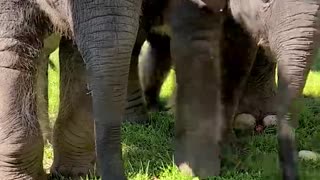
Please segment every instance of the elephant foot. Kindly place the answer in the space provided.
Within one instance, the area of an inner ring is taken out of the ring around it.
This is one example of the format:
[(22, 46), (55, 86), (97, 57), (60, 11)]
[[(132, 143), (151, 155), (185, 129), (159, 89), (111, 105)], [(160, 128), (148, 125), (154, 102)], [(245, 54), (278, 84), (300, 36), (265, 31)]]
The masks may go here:
[(221, 162), (219, 154), (220, 154), (220, 148), (218, 144), (213, 145), (211, 144), (208, 148), (208, 144), (197, 143), (193, 143), (192, 146), (188, 145), (186, 149), (186, 146), (179, 146), (181, 147), (176, 146), (175, 159), (175, 163), (179, 169), (182, 173), (191, 176), (197, 176), (202, 179), (210, 177), (219, 175), (220, 174), (220, 170)]
[[(215, 158), (211, 158), (208, 156), (207, 155), (208, 159), (206, 160), (202, 160), (198, 159), (198, 160), (193, 159), (193, 162), (189, 163), (185, 162), (176, 163), (176, 164), (181, 172), (182, 173), (186, 175), (193, 176), (197, 176), (203, 179), (210, 177), (217, 176), (220, 174), (220, 163), (221, 165), (220, 158), (218, 158), (218, 156)], [(187, 159), (191, 160), (190, 158)]]
[[(13, 143), (8, 144), (0, 143), (0, 179), (3, 180), (46, 180), (47, 176), (43, 168), (42, 159), (43, 161), (43, 141), (38, 137), (29, 137), (23, 136), (21, 137), (17, 137)], [(25, 142), (26, 144), (17, 143), (17, 141)], [(8, 137), (7, 141), (12, 140), (12, 136), (10, 140)]]
[(94, 130), (92, 121), (89, 114), (79, 107), (78, 106), (78, 111), (74, 111), (71, 115), (71, 119), (66, 118), (65, 114), (60, 114), (56, 122), (54, 130), (53, 141), (54, 159), (53, 164), (51, 168), (51, 172), (53, 176), (58, 176), (69, 177), (73, 179), (80, 179), (80, 177), (84, 177), (95, 173), (94, 169), (95, 165), (96, 158), (94, 138)]
[[(96, 158), (94, 141), (91, 133), (82, 132), (82, 133), (75, 134), (75, 132), (70, 130), (71, 131), (65, 131), (59, 134), (56, 131), (53, 144), (54, 152), (54, 159), (53, 164), (51, 168), (51, 175), (58, 176), (69, 177), (73, 179), (80, 179), (80, 177), (86, 177), (84, 176), (95, 174), (95, 164)], [(92, 127), (84, 126), (90, 129)], [(63, 135), (60, 134), (64, 133)]]
[(70, 178), (73, 180), (87, 179), (85, 178), (87, 177), (94, 177), (95, 174), (94, 169), (92, 165), (82, 166), (79, 165), (75, 166), (65, 164), (61, 164), (56, 166), (51, 169), (51, 176), (55, 178)]

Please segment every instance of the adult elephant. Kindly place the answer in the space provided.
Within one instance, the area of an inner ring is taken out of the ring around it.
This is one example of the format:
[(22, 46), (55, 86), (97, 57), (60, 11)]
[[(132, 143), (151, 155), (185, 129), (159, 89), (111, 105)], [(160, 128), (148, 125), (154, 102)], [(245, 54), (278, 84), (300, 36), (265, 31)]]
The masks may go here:
[(0, 51), (2, 59), (0, 66), (0, 82), (1, 86), (0, 93), (0, 124), (1, 128), (0, 135), (1, 163), (0, 172), (0, 179), (46, 179), (42, 164), (43, 152), (43, 142), (38, 120), (41, 115), (37, 105), (38, 95), (42, 93), (36, 88), (38, 79), (37, 74), (41, 73), (37, 68), (46, 55), (43, 48), (44, 39), (51, 35), (53, 31), (60, 32), (74, 39), (86, 63), (93, 101), (93, 106), (96, 131), (96, 139), (98, 162), (102, 178), (119, 179), (125, 179), (121, 156), (120, 131), (121, 118), (123, 113), (126, 95), (127, 80), (131, 54), (135, 42), (138, 29), (141, 4), (141, 0), (133, 1), (76, 1), (70, 1), (12, 0), (0, 2), (1, 29), (0, 34)]
[(280, 160), (283, 170), (283, 179), (298, 179), (296, 166), (297, 156), (294, 149), (294, 134), (290, 125), (288, 125), (293, 123), (286, 120), (291, 120), (295, 121), (298, 110), (296, 102), (301, 95), (312, 63), (314, 59), (319, 46), (320, 38), (320, 2), (315, 0), (305, 1), (293, 1), (289, 0), (281, 1), (274, 0), (260, 1), (256, 1), (230, 0), (230, 7), (232, 14), (237, 23), (241, 24), (251, 36), (258, 45), (264, 49), (271, 59), (275, 59), (278, 63), (278, 91), (276, 96), (277, 102), (277, 113), (279, 129), (279, 133), (278, 137), (279, 143), (279, 154)]

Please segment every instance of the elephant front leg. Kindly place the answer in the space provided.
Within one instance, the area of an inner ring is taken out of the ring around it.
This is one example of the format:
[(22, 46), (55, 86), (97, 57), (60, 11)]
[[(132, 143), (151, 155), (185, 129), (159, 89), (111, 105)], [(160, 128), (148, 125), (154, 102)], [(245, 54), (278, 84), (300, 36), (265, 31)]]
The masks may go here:
[(275, 78), (276, 62), (272, 59), (266, 55), (264, 49), (260, 47), (258, 50), (255, 62), (253, 66), (240, 102), (235, 119), (235, 128), (245, 129), (249, 128), (253, 128), (254, 125), (263, 125), (265, 126), (276, 125), (276, 110), (274, 104), (275, 97), (276, 93), (276, 83)]
[(146, 45), (144, 50), (140, 57), (139, 66), (139, 73), (143, 90), (147, 105), (148, 110), (157, 112), (162, 109), (159, 97), (161, 88), (167, 75), (170, 70), (171, 66), (170, 37), (166, 35), (155, 33), (157, 32), (151, 32), (147, 38), (149, 45)]
[[(0, 57), (1, 57), (0, 66), (0, 134), (0, 179), (12, 180), (21, 179), (45, 179), (45, 175), (42, 164), (43, 156), (43, 142), (40, 127), (37, 118), (35, 80), (36, 73), (35, 71), (33, 59), (27, 59), (26, 56), (22, 57), (19, 54), (12, 51), (6, 51), (6, 48), (13, 48), (17, 41), (18, 40), (6, 38), (1, 38)], [(13, 44), (9, 43), (11, 42), (16, 42)], [(24, 42), (22, 46), (26, 46)]]
[(183, 3), (177, 3), (172, 8), (172, 15), (170, 19), (170, 23), (172, 28), (171, 48), (172, 56), (174, 60), (176, 71), (177, 85), (175, 135), (175, 145), (174, 160), (176, 164), (183, 172), (203, 178), (220, 174), (220, 147), (221, 131), (224, 122), (222, 112), (221, 95), (220, 58), (220, 40), (222, 29), (223, 13), (214, 13), (205, 9), (201, 9), (195, 4), (190, 1), (183, 1)]
[(70, 177), (73, 179), (79, 179), (81, 175), (82, 177), (94, 172), (95, 158), (96, 158), (95, 153), (94, 132), (92, 112), (92, 100), (86, 84), (87, 83), (84, 63), (77, 49), (72, 45), (72, 41), (62, 38), (60, 45), (60, 103), (58, 116), (54, 126), (53, 142), (54, 154), (54, 160), (51, 171), (54, 175), (62, 175), (66, 177)]

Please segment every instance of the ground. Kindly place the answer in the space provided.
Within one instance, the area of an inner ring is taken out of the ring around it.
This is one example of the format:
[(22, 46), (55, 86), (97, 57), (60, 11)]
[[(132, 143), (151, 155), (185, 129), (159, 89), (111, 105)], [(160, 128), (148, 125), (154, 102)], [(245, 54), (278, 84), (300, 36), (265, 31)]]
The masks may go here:
[[(192, 177), (183, 176), (173, 165), (172, 150), (172, 143), (174, 123), (173, 116), (165, 113), (151, 114), (152, 123), (147, 126), (126, 124), (122, 129), (123, 135), (123, 154), (126, 172), (130, 180), (147, 180), (151, 179), (172, 180), (193, 180)], [(265, 130), (264, 135), (246, 135), (238, 140), (244, 143), (244, 148), (240, 150), (225, 151), (226, 157), (223, 166), (221, 177), (211, 179), (216, 180), (246, 180), (279, 179), (279, 167), (277, 159), (277, 146), (276, 131), (273, 127)], [(299, 116), (299, 127), (296, 132), (298, 150), (311, 150), (320, 153), (320, 57), (318, 63), (314, 65), (312, 72), (309, 74), (308, 81), (304, 90), (304, 99), (301, 107), (302, 111)], [(49, 69), (49, 110), (51, 122), (53, 123), (58, 111), (59, 93), (59, 69), (55, 70)], [(300, 160), (300, 171), (301, 179), (310, 180), (316, 180), (320, 179), (320, 161), (306, 161)], [(172, 72), (162, 88), (161, 96), (164, 101), (170, 96), (173, 85)], [(44, 162), (46, 170), (50, 167), (52, 160), (52, 149), (50, 145), (46, 145), (44, 157)], [(50, 56), (58, 68), (58, 49)]]

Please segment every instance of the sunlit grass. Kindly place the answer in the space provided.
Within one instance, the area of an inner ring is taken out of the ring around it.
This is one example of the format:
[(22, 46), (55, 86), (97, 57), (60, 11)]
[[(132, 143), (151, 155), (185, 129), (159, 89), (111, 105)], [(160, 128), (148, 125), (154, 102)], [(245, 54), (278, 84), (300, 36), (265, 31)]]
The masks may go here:
[(308, 76), (308, 79), (305, 87), (303, 93), (304, 95), (316, 97), (320, 97), (320, 71), (316, 72), (317, 71), (311, 71)]

